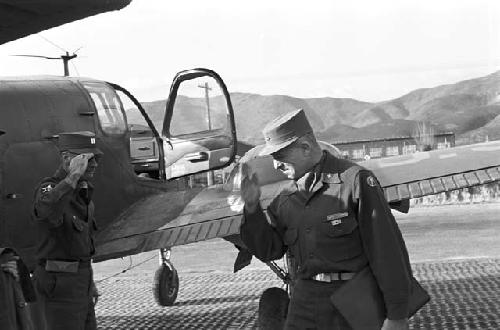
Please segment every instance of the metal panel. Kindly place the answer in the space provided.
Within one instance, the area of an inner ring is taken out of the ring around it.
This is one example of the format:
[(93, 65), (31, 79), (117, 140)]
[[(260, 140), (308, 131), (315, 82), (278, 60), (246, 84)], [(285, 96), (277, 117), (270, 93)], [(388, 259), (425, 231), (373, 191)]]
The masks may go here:
[(442, 192), (446, 190), (441, 179), (441, 178), (430, 179), (431, 186), (432, 186), (435, 193)]
[(420, 187), (424, 196), (427, 195), (434, 194), (435, 192), (432, 187), (429, 180), (425, 180), (420, 182)]

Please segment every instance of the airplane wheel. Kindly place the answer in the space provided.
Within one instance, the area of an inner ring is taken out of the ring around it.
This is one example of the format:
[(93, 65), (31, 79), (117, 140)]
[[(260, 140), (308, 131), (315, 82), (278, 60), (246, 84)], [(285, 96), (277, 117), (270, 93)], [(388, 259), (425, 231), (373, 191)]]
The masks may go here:
[(176, 269), (171, 265), (165, 265), (160, 266), (155, 273), (153, 291), (156, 302), (161, 306), (172, 306), (176, 300), (179, 288), (179, 278)]
[(269, 288), (264, 291), (259, 301), (258, 316), (258, 321), (259, 329), (264, 330), (279, 329), (283, 329), (287, 313), (289, 301), (289, 297), (287, 292), (281, 288), (273, 287), (274, 288)]

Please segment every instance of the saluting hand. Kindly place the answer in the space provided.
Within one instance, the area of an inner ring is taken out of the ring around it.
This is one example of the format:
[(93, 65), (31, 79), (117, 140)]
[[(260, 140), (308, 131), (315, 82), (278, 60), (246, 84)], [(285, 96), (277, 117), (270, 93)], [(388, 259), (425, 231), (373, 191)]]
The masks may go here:
[(248, 212), (253, 212), (256, 210), (261, 194), (260, 186), (258, 180), (256, 173), (250, 173), (250, 167), (246, 163), (242, 163), (241, 170), (241, 196), (245, 204), (245, 207)]
[(81, 177), (85, 172), (87, 168), (88, 164), (88, 161), (95, 155), (92, 153), (83, 153), (72, 158), (69, 165), (69, 174), (74, 175), (78, 175), (76, 176)]

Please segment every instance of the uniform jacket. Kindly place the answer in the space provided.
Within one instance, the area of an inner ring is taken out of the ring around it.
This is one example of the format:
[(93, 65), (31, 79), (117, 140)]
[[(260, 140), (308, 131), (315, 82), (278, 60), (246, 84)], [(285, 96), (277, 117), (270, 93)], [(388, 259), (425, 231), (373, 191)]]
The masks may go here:
[(310, 278), (319, 273), (338, 272), (357, 272), (369, 265), (374, 273), (385, 300), (388, 318), (393, 319), (407, 318), (411, 269), (406, 248), (401, 234), (378, 182), (371, 172), (350, 161), (336, 158), (325, 151), (316, 174), (316, 178), (311, 188), (306, 192), (299, 190), (295, 181), (291, 182), (269, 205), (266, 216), (260, 206), (255, 212), (250, 214), (245, 210), (241, 230), (242, 240), (251, 252), (263, 261), (279, 259), (288, 251), (297, 262), (297, 277), (304, 279)]
[(97, 229), (94, 214), (94, 205), (91, 200), (93, 189), (91, 183), (86, 183), (87, 189), (79, 188), (79, 186), (75, 189), (63, 179), (68, 175), (61, 167), (52, 177), (43, 179), (36, 191), (34, 204), (33, 217), (38, 227), (38, 239), (37, 260), (42, 261), (48, 259), (71, 261), (88, 261), (95, 252), (94, 243), (94, 235)]

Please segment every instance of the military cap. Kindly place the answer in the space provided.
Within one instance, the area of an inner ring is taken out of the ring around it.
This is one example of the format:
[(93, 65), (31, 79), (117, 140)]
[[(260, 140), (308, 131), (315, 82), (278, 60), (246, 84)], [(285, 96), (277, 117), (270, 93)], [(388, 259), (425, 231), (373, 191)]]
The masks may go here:
[(301, 137), (313, 131), (303, 109), (298, 109), (278, 117), (266, 125), (263, 131), (266, 144), (260, 153), (261, 156), (272, 154), (288, 146)]
[(94, 133), (87, 131), (81, 131), (79, 132), (63, 132), (58, 135), (58, 146), (60, 151), (69, 151), (76, 154), (91, 153), (95, 155), (101, 155), (103, 154), (101, 150), (97, 148), (96, 143), (96, 137)]

